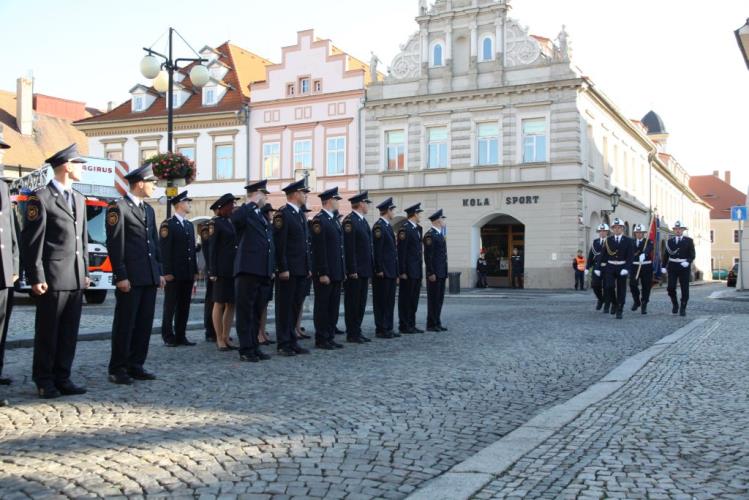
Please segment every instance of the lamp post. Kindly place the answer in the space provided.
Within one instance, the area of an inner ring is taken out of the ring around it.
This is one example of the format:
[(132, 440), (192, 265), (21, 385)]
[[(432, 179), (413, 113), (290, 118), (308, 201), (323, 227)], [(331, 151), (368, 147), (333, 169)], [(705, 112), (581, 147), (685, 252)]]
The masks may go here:
[(613, 191), (610, 195), (610, 201), (612, 208), (612, 210), (601, 209), (600, 214), (602, 219), (606, 218), (609, 215), (614, 213), (620, 202), (621, 196), (619, 192), (616, 186)]
[[(168, 38), (168, 55), (164, 55), (149, 48), (142, 48), (148, 54), (141, 59), (140, 67), (141, 73), (145, 78), (152, 79), (154, 88), (159, 92), (166, 92), (167, 98), (167, 149), (169, 153), (173, 153), (173, 130), (174, 96), (173, 84), (174, 80), (174, 72), (179, 69), (179, 64), (183, 62), (198, 63), (191, 70), (189, 76), (192, 83), (196, 88), (201, 88), (210, 80), (208, 69), (200, 63), (208, 61), (202, 58), (191, 48), (199, 57), (194, 58), (173, 58), (173, 35), (176, 30), (170, 27)], [(167, 218), (171, 217), (171, 209), (170, 198), (176, 195), (176, 189), (171, 180), (167, 180), (166, 195), (167, 202), (166, 209)], [(164, 61), (159, 61), (159, 57)]]

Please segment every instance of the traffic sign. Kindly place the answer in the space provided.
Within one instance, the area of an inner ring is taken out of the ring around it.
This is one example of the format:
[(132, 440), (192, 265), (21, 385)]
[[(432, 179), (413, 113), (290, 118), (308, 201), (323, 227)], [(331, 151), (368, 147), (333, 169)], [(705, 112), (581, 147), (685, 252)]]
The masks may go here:
[(747, 220), (747, 206), (735, 206), (731, 208), (731, 221), (743, 221)]

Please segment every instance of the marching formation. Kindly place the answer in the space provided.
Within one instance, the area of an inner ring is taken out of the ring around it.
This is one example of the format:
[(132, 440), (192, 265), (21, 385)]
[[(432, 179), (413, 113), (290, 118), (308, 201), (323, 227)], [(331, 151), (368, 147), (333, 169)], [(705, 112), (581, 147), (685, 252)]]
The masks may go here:
[[(628, 284), (633, 300), (632, 311), (640, 310), (642, 315), (646, 314), (654, 277), (653, 267), (655, 255), (654, 243), (644, 225), (635, 225), (633, 229), (634, 239), (624, 235), (624, 224), (619, 218), (615, 218), (612, 223), (613, 235), (605, 222), (597, 227), (599, 237), (594, 240), (589, 250), (585, 275), (592, 269), (591, 287), (597, 299), (596, 311), (603, 309), (603, 313), (615, 315), (617, 319), (622, 319), (626, 299)], [(692, 262), (695, 258), (695, 247), (692, 239), (682, 234), (687, 228), (680, 221), (676, 221), (673, 227), (674, 235), (665, 242), (663, 254), (660, 261), (664, 264), (661, 273), (668, 276), (667, 292), (673, 306), (672, 313), (685, 316), (689, 295), (689, 282)], [(677, 297), (677, 281), (680, 287), (681, 299)]]

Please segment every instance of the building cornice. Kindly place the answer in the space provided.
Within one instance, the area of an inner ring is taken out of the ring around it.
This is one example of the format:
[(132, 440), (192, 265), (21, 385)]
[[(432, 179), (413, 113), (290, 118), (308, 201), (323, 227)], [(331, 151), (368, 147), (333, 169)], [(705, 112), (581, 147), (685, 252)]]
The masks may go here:
[[(79, 124), (75, 126), (88, 137), (111, 136), (165, 132), (167, 127), (167, 120), (165, 116), (145, 118), (85, 124)], [(206, 129), (235, 126), (244, 126), (234, 111), (209, 114), (202, 113), (200, 114), (179, 116), (174, 118), (174, 131), (184, 130)]]

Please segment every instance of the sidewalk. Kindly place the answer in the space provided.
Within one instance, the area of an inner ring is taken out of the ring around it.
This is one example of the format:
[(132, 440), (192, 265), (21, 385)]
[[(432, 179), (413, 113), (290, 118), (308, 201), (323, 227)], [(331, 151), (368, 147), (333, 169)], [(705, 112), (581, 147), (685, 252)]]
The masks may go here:
[(592, 387), (568, 401), (541, 413), (527, 423), (410, 495), (413, 499), (510, 498), (673, 498), (678, 499), (729, 498), (749, 498), (749, 371), (749, 333), (746, 328), (749, 314), (698, 318), (685, 327), (627, 360)]

